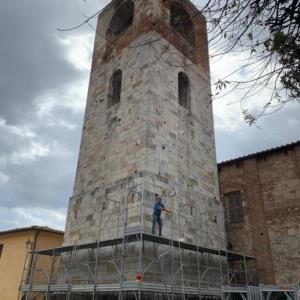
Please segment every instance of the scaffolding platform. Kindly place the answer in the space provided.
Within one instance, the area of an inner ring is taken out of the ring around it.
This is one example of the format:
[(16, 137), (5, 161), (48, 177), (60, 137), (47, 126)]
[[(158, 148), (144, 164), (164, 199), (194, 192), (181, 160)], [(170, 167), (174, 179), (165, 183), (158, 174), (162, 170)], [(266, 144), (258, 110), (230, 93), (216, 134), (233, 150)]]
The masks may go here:
[[(223, 215), (221, 211), (206, 212), (199, 209), (193, 211), (196, 225), (195, 233), (192, 238), (184, 236), (180, 221), (187, 218), (186, 213), (191, 218), (190, 211), (185, 212), (184, 206), (174, 206), (180, 201), (171, 192), (167, 194), (169, 198), (165, 198), (166, 206), (171, 208), (172, 213), (167, 221), (170, 229), (165, 236), (151, 235), (151, 224), (146, 225), (145, 218), (148, 207), (147, 195), (160, 192), (159, 187), (145, 184), (128, 188), (125, 199), (124, 207), (120, 209), (120, 202), (106, 198), (102, 201), (111, 201), (118, 209), (113, 211), (115, 222), (111, 221), (111, 215), (99, 225), (99, 234), (95, 242), (77, 243), (60, 247), (41, 250), (36, 249), (29, 252), (28, 258), (30, 262), (24, 269), (22, 283), (20, 289), (20, 299), (31, 300), (42, 299), (53, 300), (90, 299), (88, 300), (109, 299), (129, 300), (184, 299), (267, 300), (271, 300), (273, 296), (284, 295), (287, 300), (299, 300), (294, 296), (299, 294), (299, 286), (295, 291), (261, 287), (260, 288), (255, 257), (231, 251), (225, 248), (223, 232)], [(212, 216), (215, 226), (210, 227), (209, 220)], [(135, 222), (129, 222), (131, 216), (135, 216)], [(135, 200), (129, 203), (128, 198)], [(217, 242), (211, 244), (211, 239)]]
[[(120, 284), (97, 284), (96, 286), (92, 285), (72, 285), (71, 287), (68, 285), (36, 285), (32, 287), (28, 284), (22, 286), (22, 292), (51, 292), (49, 293), (59, 292), (68, 293), (66, 292), (79, 293), (88, 293), (97, 292), (101, 293), (105, 292), (109, 293), (114, 292), (120, 292)], [(154, 292), (163, 294), (168, 293), (178, 294), (182, 294), (182, 286), (176, 286), (150, 283), (144, 282), (138, 283), (134, 281), (124, 282), (122, 286), (122, 292), (134, 292), (138, 291), (151, 293)], [(217, 288), (201, 288), (200, 291), (201, 295), (214, 296), (221, 296), (221, 290)], [(191, 287), (185, 287), (185, 295), (198, 295), (200, 289)], [(245, 289), (238, 289), (241, 291), (245, 292)], [(233, 291), (237, 294), (237, 289)], [(226, 292), (230, 291), (227, 287)]]
[[(160, 244), (177, 248), (184, 249), (196, 252), (205, 253), (226, 257), (231, 261), (250, 260), (255, 260), (255, 257), (251, 256), (243, 255), (230, 251), (223, 249), (220, 250), (196, 245), (176, 240), (174, 240), (164, 237), (140, 232), (137, 232), (126, 235), (125, 234), (126, 242), (130, 243), (142, 241), (146, 241)], [(113, 246), (122, 245), (123, 241), (122, 237), (118, 238), (96, 242), (90, 243), (67, 246), (36, 251), (37, 254), (41, 255), (45, 255), (52, 256), (53, 254), (58, 255), (63, 254), (61, 253), (69, 252), (76, 248), (76, 250), (93, 249), (106, 247)]]
[[(23, 283), (21, 287), (21, 292), (28, 295), (43, 294), (47, 295), (62, 294), (67, 296), (73, 294), (87, 294), (91, 295), (113, 293), (120, 294), (130, 293), (134, 296), (137, 292), (141, 297), (137, 299), (143, 299), (143, 294), (151, 293), (155, 293), (163, 295), (188, 295), (191, 297), (199, 297), (199, 295), (207, 297), (216, 297), (214, 299), (221, 299), (222, 295), (237, 294), (244, 295), (247, 291), (247, 285), (239, 286), (222, 285), (226, 280), (217, 285), (213, 285), (201, 280), (195, 285), (190, 285), (183, 282), (180, 284), (174, 284), (170, 282), (153, 282), (130, 280), (104, 284), (94, 281), (93, 284), (87, 282), (78, 284), (72, 281), (72, 276), (69, 277), (69, 283), (61, 284), (57, 281), (53, 280), (54, 266), (56, 258), (66, 254), (73, 258), (73, 252), (94, 250), (95, 248), (99, 253), (101, 248), (112, 247), (125, 244), (135, 243), (142, 244), (146, 242), (150, 243), (159, 247), (161, 245), (166, 246), (169, 252), (173, 249), (180, 251), (186, 250), (197, 255), (205, 254), (214, 256), (223, 261), (232, 262), (239, 262), (244, 265), (248, 261), (254, 261), (255, 257), (247, 256), (223, 249), (220, 250), (196, 245), (164, 237), (141, 232), (137, 231), (126, 234), (123, 237), (89, 243), (72, 245), (42, 250), (37, 250), (32, 252), (33, 257), (41, 256), (44, 257), (49, 257), (52, 262), (52, 266), (46, 275), (47, 280), (46, 284), (32, 280), (34, 276), (31, 272), (31, 282)], [(208, 267), (202, 272), (201, 276), (205, 277), (205, 272), (209, 271), (210, 267)], [(230, 274), (228, 270), (222, 272)], [(144, 269), (145, 274), (147, 268)], [(227, 280), (229, 281), (229, 274)]]
[[(268, 300), (279, 295), (285, 295), (288, 300), (299, 300), (299, 289), (295, 290), (287, 289), (282, 289), (274, 287), (258, 286), (239, 287), (233, 286), (228, 286), (224, 285), (221, 289), (217, 288), (200, 288), (186, 287), (184, 293), (187, 295), (192, 295), (196, 296), (198, 295), (213, 296), (228, 299), (230, 295), (240, 295), (240, 299), (259, 300)], [(37, 293), (88, 293), (92, 295), (94, 293), (120, 293), (120, 284), (112, 284), (82, 285), (72, 285), (71, 288), (68, 284), (62, 285), (36, 285), (31, 287), (29, 284), (24, 284), (21, 289), (24, 293), (28, 292)], [(168, 293), (171, 294), (182, 294), (182, 287), (168, 285), (148, 283), (144, 282), (140, 283), (134, 281), (123, 283), (122, 288), (123, 292), (136, 292), (138, 291), (152, 293), (154, 292), (164, 294)]]

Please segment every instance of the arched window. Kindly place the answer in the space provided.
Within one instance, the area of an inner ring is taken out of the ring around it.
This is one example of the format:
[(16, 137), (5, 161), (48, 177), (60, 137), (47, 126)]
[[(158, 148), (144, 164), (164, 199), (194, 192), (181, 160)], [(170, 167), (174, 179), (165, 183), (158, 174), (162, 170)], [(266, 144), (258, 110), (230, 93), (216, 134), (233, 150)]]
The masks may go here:
[(111, 38), (115, 38), (123, 32), (128, 28), (130, 27), (133, 22), (134, 14), (134, 3), (132, 0), (128, 0), (119, 6), (116, 11), (110, 22), (107, 32), (107, 36)]
[(177, 2), (173, 1), (170, 5), (170, 22), (171, 26), (177, 30), (189, 43), (193, 48), (195, 45), (195, 39), (194, 26), (191, 18), (183, 6)]
[(121, 91), (122, 81), (122, 71), (120, 70), (116, 70), (111, 77), (110, 81), (109, 94), (109, 106), (111, 106), (120, 102)]
[(186, 74), (182, 72), (179, 72), (178, 77), (178, 103), (185, 108), (189, 110), (190, 110), (191, 106), (190, 99), (190, 83), (188, 78)]

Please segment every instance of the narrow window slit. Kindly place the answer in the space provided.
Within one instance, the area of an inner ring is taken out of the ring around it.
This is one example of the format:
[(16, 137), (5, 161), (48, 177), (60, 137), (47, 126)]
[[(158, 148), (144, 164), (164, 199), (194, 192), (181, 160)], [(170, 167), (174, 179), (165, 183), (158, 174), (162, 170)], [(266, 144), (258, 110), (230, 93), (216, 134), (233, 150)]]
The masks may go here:
[(121, 95), (122, 79), (122, 71), (120, 70), (116, 70), (111, 77), (110, 81), (109, 96), (109, 106), (112, 106), (120, 102)]
[(191, 106), (190, 99), (190, 85), (189, 80), (186, 74), (182, 72), (181, 71), (178, 75), (178, 101), (179, 105), (180, 105), (189, 110), (190, 110)]

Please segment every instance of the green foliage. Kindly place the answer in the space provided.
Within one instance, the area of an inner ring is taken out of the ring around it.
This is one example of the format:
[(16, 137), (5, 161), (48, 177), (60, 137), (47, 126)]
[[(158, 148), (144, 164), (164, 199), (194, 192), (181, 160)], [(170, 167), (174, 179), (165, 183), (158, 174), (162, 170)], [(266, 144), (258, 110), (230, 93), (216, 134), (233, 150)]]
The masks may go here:
[[(231, 85), (245, 90), (241, 103), (251, 94), (260, 93), (263, 87), (273, 90), (270, 99), (264, 99), (263, 111), (255, 117), (246, 109), (242, 110), (246, 121), (251, 125), (270, 108), (279, 103), (283, 104), (293, 101), (299, 101), (300, 95), (300, 0), (209, 0), (202, 11), (205, 16), (209, 25), (210, 44), (212, 56), (214, 57), (231, 53), (248, 53), (249, 58), (231, 74), (221, 79), (215, 84), (218, 93), (231, 83)], [(234, 75), (239, 75), (246, 72), (251, 76), (243, 80), (234, 78)]]

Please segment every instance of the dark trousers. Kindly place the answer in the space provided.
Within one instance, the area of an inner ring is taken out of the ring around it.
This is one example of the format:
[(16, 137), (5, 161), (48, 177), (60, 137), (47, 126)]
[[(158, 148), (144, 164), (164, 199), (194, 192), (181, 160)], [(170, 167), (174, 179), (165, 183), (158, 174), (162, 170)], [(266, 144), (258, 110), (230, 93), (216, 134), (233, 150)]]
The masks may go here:
[(152, 232), (152, 234), (155, 234), (155, 226), (157, 222), (159, 226), (159, 236), (163, 235), (162, 234), (162, 224), (161, 217), (155, 214), (153, 214)]

